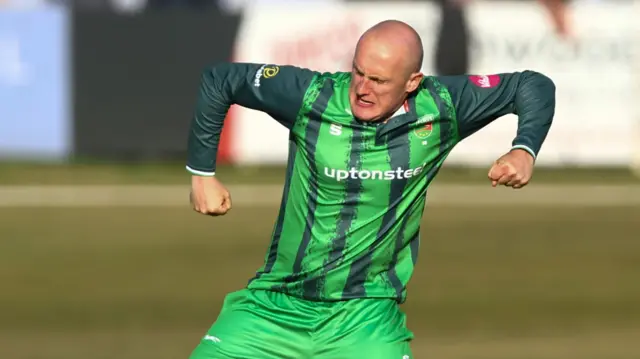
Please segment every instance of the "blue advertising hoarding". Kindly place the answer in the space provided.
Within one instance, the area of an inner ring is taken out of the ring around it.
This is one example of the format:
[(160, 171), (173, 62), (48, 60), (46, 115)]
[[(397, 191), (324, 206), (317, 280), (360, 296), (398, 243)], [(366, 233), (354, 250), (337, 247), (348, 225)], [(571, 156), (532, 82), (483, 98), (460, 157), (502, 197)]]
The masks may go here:
[(47, 6), (31, 10), (0, 10), (0, 159), (14, 158), (65, 159), (71, 150), (70, 80), (69, 47), (69, 15), (64, 8)]

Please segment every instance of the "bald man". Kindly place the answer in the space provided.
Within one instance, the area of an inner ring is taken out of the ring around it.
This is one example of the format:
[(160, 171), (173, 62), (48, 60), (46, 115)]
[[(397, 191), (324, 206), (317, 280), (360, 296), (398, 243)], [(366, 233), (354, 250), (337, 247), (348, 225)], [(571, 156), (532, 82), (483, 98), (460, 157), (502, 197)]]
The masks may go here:
[(265, 112), (288, 129), (290, 150), (280, 211), (273, 229), (264, 264), (244, 289), (228, 295), (216, 321), (193, 352), (190, 359), (303, 359), (310, 358), (333, 359), (413, 359), (409, 344), (414, 335), (406, 328), (404, 315), (398, 306), (406, 300), (406, 287), (417, 261), (422, 217), (427, 189), (447, 156), (457, 143), (505, 114), (517, 114), (519, 118), (515, 140), (489, 170), (490, 184), (522, 188), (530, 181), (535, 159), (553, 120), (556, 90), (551, 79), (532, 71), (485, 76), (432, 77), (420, 74), (423, 52), (420, 37), (409, 25), (396, 21), (385, 21), (365, 32), (357, 44), (351, 72), (322, 73), (292, 66), (242, 63), (223, 64), (207, 69), (202, 76), (199, 99), (188, 139), (188, 170), (192, 175), (191, 200), (194, 210), (205, 215), (222, 216), (231, 209), (231, 195), (215, 177), (216, 155), (223, 121), (230, 105), (235, 104)]

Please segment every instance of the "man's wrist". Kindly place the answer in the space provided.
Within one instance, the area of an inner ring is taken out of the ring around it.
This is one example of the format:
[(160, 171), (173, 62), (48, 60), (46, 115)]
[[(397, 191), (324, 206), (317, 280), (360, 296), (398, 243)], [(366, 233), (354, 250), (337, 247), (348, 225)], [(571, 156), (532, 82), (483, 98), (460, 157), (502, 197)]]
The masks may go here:
[(215, 171), (207, 171), (197, 170), (187, 165), (185, 169), (193, 175), (208, 177), (212, 177), (215, 176)]
[(512, 145), (511, 151), (516, 150), (522, 150), (526, 152), (531, 155), (534, 161), (535, 161), (537, 157), (535, 152), (529, 147), (525, 145), (514, 145), (513, 147)]

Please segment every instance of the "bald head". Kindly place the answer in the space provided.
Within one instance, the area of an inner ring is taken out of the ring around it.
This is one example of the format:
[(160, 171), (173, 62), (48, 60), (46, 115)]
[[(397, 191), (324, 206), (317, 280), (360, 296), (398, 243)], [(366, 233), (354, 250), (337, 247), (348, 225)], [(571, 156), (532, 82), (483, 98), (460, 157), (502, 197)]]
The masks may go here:
[(387, 119), (402, 106), (409, 94), (418, 90), (424, 75), (420, 72), (423, 59), (423, 50), (420, 35), (409, 25), (399, 21), (391, 20), (378, 23), (363, 34), (358, 42), (354, 56), (349, 92), (351, 111), (354, 116), (363, 121), (374, 121)]
[(378, 52), (380, 56), (389, 57), (394, 56), (400, 58), (406, 70), (410, 73), (415, 72), (419, 72), (422, 66), (424, 54), (421, 38), (415, 29), (403, 22), (396, 20), (388, 20), (379, 23), (367, 30), (361, 37), (356, 47), (356, 52), (363, 51), (373, 51)]

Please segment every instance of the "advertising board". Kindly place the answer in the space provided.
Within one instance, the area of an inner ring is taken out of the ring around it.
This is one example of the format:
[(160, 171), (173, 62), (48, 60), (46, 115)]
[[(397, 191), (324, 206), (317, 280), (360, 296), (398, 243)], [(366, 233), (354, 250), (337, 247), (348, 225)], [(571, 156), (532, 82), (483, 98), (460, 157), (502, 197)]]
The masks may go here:
[(68, 46), (68, 15), (64, 9), (56, 7), (40, 7), (40, 8), (17, 10), (0, 10), (0, 158), (64, 159), (71, 149), (70, 140), (70, 112)]
[[(543, 73), (553, 79), (558, 90), (555, 121), (537, 161), (542, 165), (628, 165), (635, 155), (640, 131), (637, 114), (640, 53), (639, 22), (634, 19), (633, 3), (580, 2), (572, 11), (573, 37), (566, 39), (558, 38), (546, 13), (536, 2), (472, 2), (467, 15), (472, 33), (471, 64), (470, 73), (482, 75), (531, 69)], [(361, 33), (376, 22), (391, 18), (405, 21), (415, 27), (421, 35), (426, 54), (423, 69), (425, 74), (434, 74), (433, 57), (440, 11), (430, 3), (351, 3), (279, 7), (275, 5), (251, 7), (246, 13), (237, 38), (235, 61), (297, 65), (320, 71), (349, 71), (354, 47)], [(263, 113), (242, 108), (233, 108), (233, 120), (228, 122), (232, 160), (237, 163), (285, 163), (287, 156), (287, 130)], [(453, 151), (446, 163), (479, 166), (486, 166), (510, 148), (517, 126), (517, 116), (509, 115), (501, 118), (460, 143)]]

